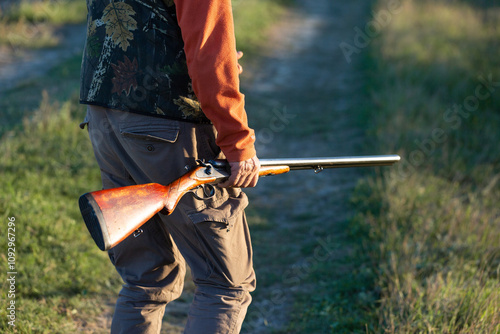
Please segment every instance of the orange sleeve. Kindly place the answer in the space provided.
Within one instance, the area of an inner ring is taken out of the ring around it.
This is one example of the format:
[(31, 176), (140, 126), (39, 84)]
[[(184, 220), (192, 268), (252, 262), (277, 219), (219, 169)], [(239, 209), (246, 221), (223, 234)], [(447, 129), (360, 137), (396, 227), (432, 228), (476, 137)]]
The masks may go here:
[(193, 89), (201, 105), (203, 112), (213, 123), (218, 133), (217, 144), (230, 162), (243, 161), (252, 158), (256, 154), (254, 146), (255, 138), (254, 131), (248, 127), (247, 115), (244, 106), (244, 96), (239, 90), (239, 78), (231, 0), (174, 0), (176, 6), (177, 18), (182, 34), (188, 69), (193, 85)]

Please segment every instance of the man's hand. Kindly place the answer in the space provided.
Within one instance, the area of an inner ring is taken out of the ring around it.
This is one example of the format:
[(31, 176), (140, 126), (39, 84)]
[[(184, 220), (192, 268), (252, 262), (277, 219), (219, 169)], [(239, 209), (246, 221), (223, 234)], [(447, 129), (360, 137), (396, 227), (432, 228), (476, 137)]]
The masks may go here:
[(259, 160), (256, 155), (252, 158), (244, 161), (236, 162), (229, 162), (231, 169), (231, 174), (228, 180), (218, 185), (220, 187), (226, 188), (229, 187), (239, 187), (243, 188), (248, 187), (253, 187), (257, 184), (259, 176), (260, 164)]
[[(237, 58), (238, 60), (242, 58), (243, 56), (243, 52), (241, 51), (237, 51)], [(237, 65), (238, 67), (238, 71), (240, 75), (243, 71), (243, 70), (242, 66), (238, 63)]]

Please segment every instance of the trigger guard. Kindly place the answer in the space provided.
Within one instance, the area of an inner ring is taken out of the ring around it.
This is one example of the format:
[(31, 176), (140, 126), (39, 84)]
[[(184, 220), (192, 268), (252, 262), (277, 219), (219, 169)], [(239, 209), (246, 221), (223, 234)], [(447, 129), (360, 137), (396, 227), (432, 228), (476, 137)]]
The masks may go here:
[[(193, 195), (196, 199), (200, 200), (204, 200), (212, 198), (215, 196), (215, 190), (214, 186), (210, 184), (205, 184), (207, 185), (202, 185), (192, 190)], [(198, 188), (199, 190), (201, 188), (203, 192), (203, 197), (200, 197), (197, 192)]]

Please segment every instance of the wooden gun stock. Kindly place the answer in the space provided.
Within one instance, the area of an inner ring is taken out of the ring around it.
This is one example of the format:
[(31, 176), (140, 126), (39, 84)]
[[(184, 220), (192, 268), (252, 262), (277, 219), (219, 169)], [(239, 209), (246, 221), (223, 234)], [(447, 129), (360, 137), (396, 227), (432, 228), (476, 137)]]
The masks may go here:
[[(80, 197), (79, 204), (82, 216), (91, 235), (98, 247), (102, 250), (107, 250), (115, 246), (138, 229), (158, 212), (169, 214), (173, 212), (181, 197), (191, 190), (203, 185), (220, 183), (229, 177), (227, 161), (211, 161), (207, 163), (199, 162), (200, 165), (180, 178), (166, 186), (154, 183), (109, 189), (87, 193)], [(396, 155), (380, 156), (302, 159), (289, 159), (283, 160), (277, 159), (261, 160), (260, 176), (276, 175), (286, 173), (291, 170), (312, 169), (318, 172), (326, 168), (357, 167), (364, 166), (387, 166), (399, 161), (400, 157)]]
[[(191, 190), (206, 184), (216, 184), (226, 179), (230, 175), (220, 170), (215, 170), (207, 174), (207, 166), (196, 168), (170, 184), (166, 186), (155, 183), (122, 187), (86, 193), (79, 198), (79, 205), (83, 218), (92, 237), (101, 250), (107, 250), (115, 246), (138, 229), (158, 212), (169, 214), (173, 212), (182, 196)], [(263, 166), (259, 172), (259, 176), (274, 175), (285, 173), (291, 169), (287, 166)]]

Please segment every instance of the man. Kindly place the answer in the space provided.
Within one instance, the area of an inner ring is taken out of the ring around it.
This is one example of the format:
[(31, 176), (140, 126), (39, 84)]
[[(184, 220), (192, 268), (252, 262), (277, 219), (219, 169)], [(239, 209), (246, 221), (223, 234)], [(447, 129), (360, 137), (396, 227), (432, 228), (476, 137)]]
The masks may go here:
[(259, 162), (254, 147), (254, 132), (248, 127), (243, 95), (239, 91), (239, 66), (235, 43), (231, 4), (229, 0), (87, 0), (88, 14), (87, 40), (82, 61), (81, 102), (88, 105), (88, 112), (83, 127), (87, 124), (95, 155), (101, 170), (103, 188), (109, 188), (153, 182), (167, 184), (180, 177), (199, 159), (227, 158), (231, 167), (231, 177), (218, 188), (213, 198), (202, 199), (190, 193), (182, 198), (176, 210), (169, 216), (158, 214), (142, 227), (143, 234), (130, 237), (109, 251), (109, 256), (124, 282), (117, 301), (111, 333), (159, 333), (165, 306), (181, 294), (185, 273), (185, 262), (190, 266), (196, 289), (184, 333), (238, 333), (251, 300), (250, 293), (255, 287), (250, 238), (244, 212), (248, 200), (238, 187), (254, 187), (258, 179)]

